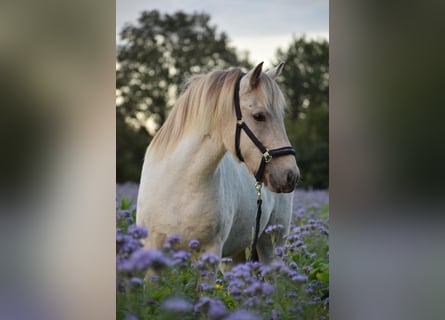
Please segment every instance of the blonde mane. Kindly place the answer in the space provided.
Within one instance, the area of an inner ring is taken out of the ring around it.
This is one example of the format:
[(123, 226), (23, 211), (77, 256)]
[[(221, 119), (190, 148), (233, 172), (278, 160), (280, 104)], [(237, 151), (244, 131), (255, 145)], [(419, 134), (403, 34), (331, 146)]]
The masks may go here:
[[(225, 71), (216, 71), (203, 75), (197, 75), (192, 77), (187, 81), (185, 90), (177, 100), (165, 122), (154, 137), (147, 151), (151, 153), (155, 153), (160, 156), (173, 149), (178, 143), (186, 132), (192, 129), (198, 129), (203, 132), (208, 132), (211, 130), (218, 130), (229, 121), (235, 119), (235, 114), (233, 104), (234, 89), (237, 79), (241, 74), (241, 70), (237, 68)], [(256, 90), (262, 93), (260, 97), (266, 108), (278, 110), (280, 112), (284, 112), (285, 101), (281, 91), (275, 81), (263, 73), (261, 76), (261, 80)]]

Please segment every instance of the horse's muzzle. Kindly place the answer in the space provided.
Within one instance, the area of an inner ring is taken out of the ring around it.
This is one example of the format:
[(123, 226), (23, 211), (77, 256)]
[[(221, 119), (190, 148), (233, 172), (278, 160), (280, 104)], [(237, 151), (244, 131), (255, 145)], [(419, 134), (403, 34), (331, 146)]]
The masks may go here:
[(284, 173), (279, 175), (279, 177), (276, 177), (272, 174), (269, 175), (268, 184), (269, 189), (274, 192), (279, 193), (287, 193), (292, 192), (295, 188), (300, 178), (300, 174), (298, 168), (292, 169), (287, 169)]

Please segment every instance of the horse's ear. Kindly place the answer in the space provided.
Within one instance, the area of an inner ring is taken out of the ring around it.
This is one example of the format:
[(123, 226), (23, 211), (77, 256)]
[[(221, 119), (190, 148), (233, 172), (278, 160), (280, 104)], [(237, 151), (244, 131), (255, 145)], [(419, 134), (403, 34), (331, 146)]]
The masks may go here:
[(272, 69), (265, 72), (267, 75), (273, 79), (275, 79), (280, 75), (282, 71), (284, 66), (284, 62), (281, 62), (278, 66)]
[(247, 77), (249, 80), (250, 87), (251, 89), (255, 89), (257, 86), (259, 82), (261, 73), (262, 71), (263, 62), (261, 62), (253, 69), (248, 72)]

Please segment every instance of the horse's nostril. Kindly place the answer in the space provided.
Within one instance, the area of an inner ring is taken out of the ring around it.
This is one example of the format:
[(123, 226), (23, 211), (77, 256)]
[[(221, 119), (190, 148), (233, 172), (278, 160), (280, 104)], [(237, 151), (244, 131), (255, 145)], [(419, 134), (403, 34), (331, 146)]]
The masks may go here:
[(299, 175), (294, 171), (293, 170), (289, 170), (287, 176), (287, 186), (294, 188), (299, 179)]
[(289, 170), (287, 173), (286, 182), (287, 187), (290, 188), (295, 188), (295, 187), (297, 184), (298, 180), (300, 180), (300, 176), (297, 172), (293, 170)]

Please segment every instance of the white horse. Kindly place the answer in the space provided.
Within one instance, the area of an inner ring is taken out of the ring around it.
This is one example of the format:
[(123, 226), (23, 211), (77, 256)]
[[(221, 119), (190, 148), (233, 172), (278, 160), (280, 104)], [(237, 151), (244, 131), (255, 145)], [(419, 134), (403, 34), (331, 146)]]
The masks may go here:
[[(137, 224), (146, 227), (150, 233), (143, 246), (147, 248), (161, 248), (167, 238), (173, 235), (179, 235), (185, 243), (193, 238), (200, 241), (202, 251), (211, 252), (220, 257), (232, 257), (234, 263), (244, 262), (245, 250), (252, 241), (252, 229), (255, 224), (257, 206), (254, 174), (263, 156), (257, 147), (245, 133), (241, 133), (240, 150), (245, 161), (241, 163), (237, 157), (235, 142), (235, 130), (237, 122), (234, 106), (234, 92), (236, 83), (242, 74), (238, 68), (191, 77), (184, 92), (178, 99), (167, 120), (155, 136), (147, 150), (143, 166), (137, 205)], [(262, 73), (262, 63), (242, 77), (239, 83), (239, 103), (244, 121), (261, 143), (269, 150), (289, 145), (283, 121), (285, 100), (275, 80), (282, 70), (283, 64), (273, 69)], [(273, 258), (273, 247), (270, 237), (264, 233), (266, 226), (280, 224), (284, 226), (283, 234), (288, 232), (292, 209), (292, 193), (299, 176), (299, 171), (293, 154), (272, 159), (265, 168), (262, 211), (257, 248), (259, 260), (268, 264)], [(282, 245), (282, 238), (277, 245)]]

